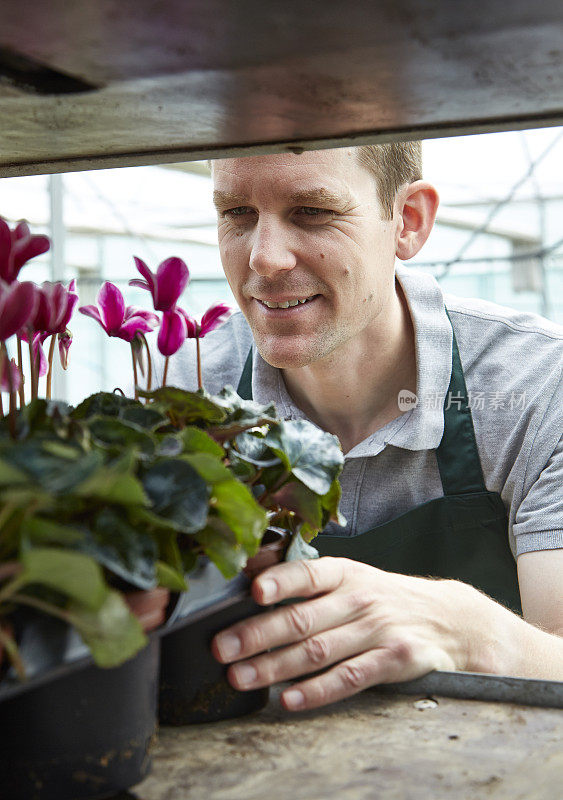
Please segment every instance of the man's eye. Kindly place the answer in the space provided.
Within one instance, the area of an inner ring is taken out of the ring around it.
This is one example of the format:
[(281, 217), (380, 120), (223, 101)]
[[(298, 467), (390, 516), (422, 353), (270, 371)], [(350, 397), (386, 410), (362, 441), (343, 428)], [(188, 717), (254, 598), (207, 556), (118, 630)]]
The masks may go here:
[(304, 216), (311, 217), (319, 217), (328, 215), (332, 212), (329, 210), (324, 208), (310, 207), (301, 207), (297, 209), (298, 213)]
[(250, 211), (249, 207), (241, 206), (242, 207), (237, 207), (229, 209), (223, 210), (223, 216), (227, 216), (238, 217), (243, 216)]

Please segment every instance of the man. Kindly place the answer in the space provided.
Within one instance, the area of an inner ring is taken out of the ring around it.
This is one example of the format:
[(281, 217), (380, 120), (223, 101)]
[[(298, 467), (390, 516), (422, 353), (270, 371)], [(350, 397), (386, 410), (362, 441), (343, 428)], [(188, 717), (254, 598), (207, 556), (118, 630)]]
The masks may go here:
[[(417, 254), (431, 231), (439, 201), (435, 188), (421, 179), (419, 143), (221, 160), (213, 165), (221, 260), (240, 310), (221, 331), (205, 340), (204, 381), (211, 392), (230, 382), (259, 401), (274, 400), (282, 417), (305, 417), (339, 437), (347, 460), (341, 479), (346, 529), (333, 525), (314, 542), (327, 558), (277, 565), (254, 580), (251, 593), (263, 606), (298, 597), (306, 600), (266, 612), (217, 635), (212, 647), (218, 660), (230, 664), (229, 681), (241, 691), (311, 674), (284, 691), (281, 702), (290, 710), (308, 709), (338, 700), (377, 683), (408, 680), (434, 669), (479, 671), (563, 680), (563, 533), (561, 417), (562, 329), (538, 317), (514, 312), (483, 302), (446, 298), (433, 278), (394, 264)], [(190, 359), (177, 360), (171, 382), (185, 382)], [(244, 365), (252, 359), (252, 381), (239, 383)], [(470, 403), (480, 394), (487, 394), (487, 403)]]

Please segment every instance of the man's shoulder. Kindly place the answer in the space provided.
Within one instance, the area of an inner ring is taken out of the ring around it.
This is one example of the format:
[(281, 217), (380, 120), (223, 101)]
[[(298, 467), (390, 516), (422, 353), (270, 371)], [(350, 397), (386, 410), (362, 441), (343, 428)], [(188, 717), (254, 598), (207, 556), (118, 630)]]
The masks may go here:
[(519, 378), (524, 384), (533, 381), (537, 383), (552, 382), (560, 374), (563, 361), (563, 326), (531, 312), (521, 311), (479, 299), (462, 298), (446, 294), (444, 298), (456, 336), (464, 369), (479, 374), (485, 380), (496, 372), (497, 378), (505, 378), (509, 372), (514, 380)]
[(512, 333), (518, 335), (544, 338), (560, 345), (563, 341), (563, 326), (536, 313), (519, 310), (479, 298), (467, 298), (445, 293), (444, 298), (445, 305), (451, 315), (455, 316), (457, 324), (465, 329), (471, 328), (475, 330), (485, 331), (489, 328), (497, 334), (502, 330), (508, 335)]

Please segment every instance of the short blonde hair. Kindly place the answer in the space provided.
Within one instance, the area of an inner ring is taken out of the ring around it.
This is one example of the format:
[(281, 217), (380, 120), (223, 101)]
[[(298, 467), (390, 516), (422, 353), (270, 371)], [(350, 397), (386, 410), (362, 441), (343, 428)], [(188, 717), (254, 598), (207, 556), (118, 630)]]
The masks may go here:
[(356, 148), (358, 160), (376, 179), (377, 190), (384, 218), (391, 219), (393, 215), (393, 209), (396, 193), (401, 186), (411, 183), (422, 178), (422, 147), (420, 141), (409, 141), (360, 146)]

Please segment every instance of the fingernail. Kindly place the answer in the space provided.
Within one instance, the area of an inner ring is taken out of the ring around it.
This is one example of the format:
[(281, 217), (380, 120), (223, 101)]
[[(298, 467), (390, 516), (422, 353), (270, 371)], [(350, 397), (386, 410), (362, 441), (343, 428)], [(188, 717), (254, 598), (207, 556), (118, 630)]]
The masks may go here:
[(219, 634), (216, 640), (216, 644), (221, 658), (225, 661), (230, 661), (235, 659), (241, 651), (241, 641), (237, 635), (230, 633)]
[(271, 579), (266, 578), (260, 582), (260, 586), (262, 594), (262, 601), (266, 603), (271, 602), (275, 598), (277, 591), (277, 585), (275, 581)]
[(296, 710), (303, 707), (305, 704), (305, 699), (304, 695), (300, 690), (296, 689), (291, 689), (283, 693), (283, 699), (286, 706), (289, 710)]
[(249, 664), (241, 664), (234, 667), (234, 671), (237, 683), (241, 686), (250, 686), (256, 681), (257, 673), (255, 667)]

